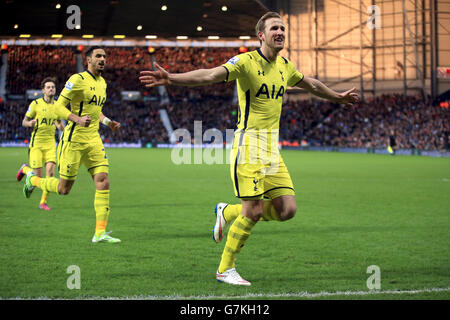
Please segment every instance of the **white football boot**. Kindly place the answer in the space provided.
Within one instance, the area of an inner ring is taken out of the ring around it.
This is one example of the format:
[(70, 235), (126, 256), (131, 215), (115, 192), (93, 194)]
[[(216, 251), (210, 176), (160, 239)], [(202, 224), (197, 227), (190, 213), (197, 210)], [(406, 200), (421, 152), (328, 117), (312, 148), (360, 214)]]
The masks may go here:
[(120, 243), (121, 241), (120, 239), (111, 237), (111, 236), (108, 235), (113, 231), (108, 231), (110, 232), (103, 232), (101, 235), (97, 236), (94, 234), (92, 241), (94, 243), (98, 243), (102, 242), (107, 243)]
[(217, 281), (226, 283), (234, 285), (249, 286), (251, 285), (251, 283), (241, 277), (237, 272), (235, 268), (231, 268), (233, 269), (229, 269), (222, 273), (216, 272), (216, 277)]

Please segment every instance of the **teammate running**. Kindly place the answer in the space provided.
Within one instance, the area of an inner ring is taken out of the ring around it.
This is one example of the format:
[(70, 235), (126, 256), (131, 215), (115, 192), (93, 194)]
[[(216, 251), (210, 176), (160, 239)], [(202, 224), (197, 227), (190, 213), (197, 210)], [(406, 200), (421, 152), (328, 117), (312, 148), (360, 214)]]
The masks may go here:
[[(84, 165), (92, 177), (96, 188), (94, 202), (94, 207), (96, 215), (96, 227), (92, 242), (118, 243), (122, 240), (110, 236), (106, 230), (110, 209), (110, 185), (108, 175), (109, 162), (102, 141), (98, 132), (100, 122), (109, 127), (114, 131), (120, 129), (120, 123), (109, 119), (101, 112), (106, 100), (106, 83), (102, 75), (106, 62), (106, 52), (100, 47), (93, 46), (86, 53), (88, 67), (86, 71), (72, 75), (66, 83), (55, 106), (56, 112), (60, 117), (70, 120), (66, 127), (57, 150), (59, 174), (59, 180), (53, 177), (49, 178), (39, 178), (31, 172), (27, 174), (24, 190), (24, 194), (28, 198), (35, 187), (62, 195), (68, 195), (76, 179), (80, 166)], [(72, 114), (65, 106), (70, 103)]]
[[(29, 157), (29, 165), (23, 163), (16, 176), (17, 180), (20, 182), (24, 175), (31, 171), (33, 171), (37, 177), (43, 177), (43, 167), (45, 167), (46, 177), (53, 177), (56, 163), (56, 152), (55, 129), (64, 130), (64, 126), (56, 114), (54, 106), (54, 98), (56, 90), (55, 81), (49, 77), (43, 80), (41, 85), (43, 97), (32, 101), (29, 106), (22, 123), (24, 127), (33, 128), (30, 140), (28, 153)], [(49, 212), (50, 208), (47, 203), (49, 193), (45, 190), (43, 190), (39, 208)]]

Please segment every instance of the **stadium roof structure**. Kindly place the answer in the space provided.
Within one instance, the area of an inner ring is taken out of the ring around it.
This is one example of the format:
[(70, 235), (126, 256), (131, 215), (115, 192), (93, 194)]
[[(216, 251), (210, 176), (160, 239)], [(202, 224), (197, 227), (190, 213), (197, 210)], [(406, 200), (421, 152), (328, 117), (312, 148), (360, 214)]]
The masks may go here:
[[(178, 36), (186, 36), (192, 38), (206, 38), (210, 36), (225, 38), (231, 38), (245, 36), (255, 37), (254, 27), (260, 16), (269, 10), (266, 5), (271, 1), (257, 0), (161, 0), (154, 1), (136, 0), (98, 0), (94, 1), (82, 0), (58, 0), (42, 1), (20, 0), (0, 0), (0, 12), (2, 12), (0, 37), (18, 37), (22, 34), (28, 34), (32, 36), (48, 37), (57, 34), (63, 37), (80, 37), (87, 34), (97, 37), (106, 38), (116, 35), (124, 35), (128, 38), (143, 38), (147, 35), (155, 35), (159, 38), (174, 38)], [(68, 8), (74, 5), (79, 8), (79, 22), (74, 26), (76, 7)]]

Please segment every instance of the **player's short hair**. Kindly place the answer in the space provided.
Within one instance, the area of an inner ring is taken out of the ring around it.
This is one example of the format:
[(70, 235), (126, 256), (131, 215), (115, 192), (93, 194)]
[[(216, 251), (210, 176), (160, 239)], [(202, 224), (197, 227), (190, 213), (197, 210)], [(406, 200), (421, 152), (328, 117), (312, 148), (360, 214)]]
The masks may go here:
[(56, 82), (55, 78), (51, 77), (47, 77), (43, 79), (41, 83), (41, 89), (44, 89), (45, 88), (45, 84), (49, 82), (52, 82), (56, 87)]
[(99, 46), (93, 46), (91, 47), (87, 50), (85, 54), (87, 58), (88, 57), (92, 57), (92, 55), (93, 51), (97, 49), (102, 49), (103, 51), (103, 48)]
[(265, 23), (267, 19), (273, 18), (277, 18), (281, 19), (281, 17), (279, 13), (275, 12), (267, 12), (260, 18), (255, 27), (256, 35), (258, 38), (258, 32), (264, 32), (265, 26), (266, 26)]

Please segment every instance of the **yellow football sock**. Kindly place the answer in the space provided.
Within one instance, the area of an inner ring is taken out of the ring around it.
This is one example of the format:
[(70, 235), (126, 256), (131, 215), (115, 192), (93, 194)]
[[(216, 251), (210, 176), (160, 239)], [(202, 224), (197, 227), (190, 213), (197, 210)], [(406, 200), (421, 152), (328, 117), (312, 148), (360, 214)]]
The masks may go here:
[(43, 179), (37, 176), (32, 176), (30, 179), (31, 184), (36, 187), (39, 187), (40, 189), (40, 180)]
[(22, 168), (22, 172), (25, 174), (27, 174), (32, 171), (33, 171), (33, 169), (27, 166), (26, 166)]
[(264, 221), (271, 221), (273, 220), (280, 221), (280, 218), (272, 203), (272, 201), (264, 201), (263, 214), (261, 219), (259, 220)]
[(95, 235), (98, 236), (102, 234), (106, 229), (108, 219), (110, 211), (109, 203), (110, 191), (108, 190), (96, 190), (94, 202), (94, 206), (96, 215), (96, 226)]
[(224, 250), (222, 255), (220, 264), (218, 269), (219, 273), (223, 273), (225, 271), (234, 267), (235, 265), (236, 255), (240, 252), (242, 247), (245, 243), (250, 235), (251, 230), (256, 223), (256, 222), (244, 216), (239, 215), (231, 226), (228, 232), (227, 239)]
[(47, 190), (43, 190), (42, 196), (40, 202), (41, 205), (45, 203), (47, 203), (49, 192)]
[(242, 210), (242, 205), (240, 204), (236, 204), (234, 205), (227, 205), (223, 211), (223, 216), (227, 222), (228, 223), (230, 223), (239, 216)]
[(31, 184), (49, 193), (51, 192), (55, 193), (59, 193), (58, 192), (59, 179), (55, 178), (56, 177), (40, 178), (36, 176), (30, 178)]

